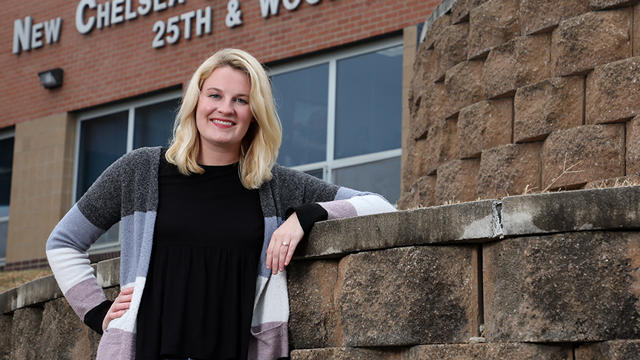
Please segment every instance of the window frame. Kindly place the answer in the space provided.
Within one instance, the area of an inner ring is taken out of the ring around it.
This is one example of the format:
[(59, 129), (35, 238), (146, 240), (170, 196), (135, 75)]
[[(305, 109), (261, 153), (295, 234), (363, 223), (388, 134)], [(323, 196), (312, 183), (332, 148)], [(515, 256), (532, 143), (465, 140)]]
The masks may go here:
[[(328, 76), (327, 132), (326, 156), (324, 161), (294, 166), (289, 167), (304, 172), (322, 170), (324, 181), (333, 183), (333, 171), (353, 166), (400, 157), (402, 153), (402, 147), (394, 149), (339, 159), (335, 159), (335, 137), (337, 73), (337, 63), (341, 60), (398, 46), (404, 46), (403, 36), (399, 35), (377, 41), (330, 52), (305, 59), (297, 60), (287, 63), (269, 66), (267, 73), (269, 77), (328, 63), (329, 67)], [(400, 126), (402, 126), (402, 114), (399, 114)]]
[[(171, 100), (179, 100), (182, 96), (182, 89), (176, 89), (142, 98), (123, 101), (116, 104), (108, 105), (89, 110), (77, 112), (76, 117), (75, 149), (73, 174), (72, 195), (74, 205), (78, 200), (77, 195), (79, 162), (80, 158), (81, 128), (83, 122), (92, 120), (96, 118), (115, 113), (127, 111), (128, 114), (126, 149), (125, 154), (133, 151), (134, 140), (135, 118), (135, 109)], [(121, 241), (120, 236), (118, 236), (118, 241), (108, 243), (92, 245), (88, 252), (94, 254), (109, 251), (115, 251), (120, 249)]]
[[(14, 138), (14, 157), (15, 155), (15, 129), (14, 127), (10, 127), (8, 128), (0, 129), (0, 140), (6, 140), (4, 139)], [(9, 215), (5, 216), (0, 216), (0, 223), (5, 223), (8, 225), (10, 218), (10, 212)], [(4, 257), (0, 257), (0, 267), (4, 267), (6, 264), (6, 256)], [(5, 255), (6, 253), (6, 247), (5, 249)], [(10, 203), (9, 206), (11, 207)]]

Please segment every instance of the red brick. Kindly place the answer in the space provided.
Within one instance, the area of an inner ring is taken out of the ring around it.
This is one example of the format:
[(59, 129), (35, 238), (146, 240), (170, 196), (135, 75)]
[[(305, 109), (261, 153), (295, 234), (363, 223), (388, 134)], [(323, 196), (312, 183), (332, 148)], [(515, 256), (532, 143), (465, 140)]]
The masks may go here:
[(430, 128), (426, 140), (426, 146), (424, 154), (425, 162), (424, 172), (430, 175), (434, 174), (439, 166), (451, 160), (456, 160), (460, 158), (460, 149), (457, 125), (457, 119), (440, 119), (433, 124)]
[(462, 62), (448, 70), (445, 77), (445, 84), (447, 100), (447, 104), (445, 114), (447, 118), (457, 116), (461, 109), (474, 103), (485, 99), (481, 81), (482, 77), (484, 62), (480, 60)]
[(587, 0), (521, 0), (519, 12), (519, 21), (522, 35), (526, 35), (552, 31), (563, 20), (584, 14), (589, 11)]
[(592, 124), (625, 121), (640, 114), (640, 56), (625, 60), (611, 63), (597, 67), (587, 76), (586, 87), (586, 112), (585, 123)]
[(607, 125), (588, 125), (566, 130), (560, 130), (550, 134), (544, 143), (542, 157), (542, 189), (573, 188), (580, 187), (588, 182), (593, 181), (623, 176), (625, 172), (625, 124), (611, 124)]
[(442, 165), (438, 168), (437, 175), (435, 199), (436, 206), (448, 203), (475, 201), (478, 196), (477, 192), (478, 174), (480, 159), (467, 159), (463, 160), (455, 160)]
[(510, 144), (487, 150), (482, 153), (478, 177), (478, 196), (482, 199), (498, 199), (508, 196), (525, 194), (525, 191), (540, 190), (541, 172), (541, 156), (542, 142), (534, 142), (536, 143), (516, 144)]
[(518, 6), (518, 1), (508, 0), (490, 0), (470, 11), (470, 25), (468, 47), (468, 59), (474, 59), (486, 56), (491, 49), (518, 36), (520, 32), (517, 16)]
[(490, 53), (486, 61), (483, 76), (485, 95), (489, 98), (494, 98), (514, 95), (516, 90), (520, 87), (532, 84), (550, 77), (550, 36), (546, 34), (519, 37), (494, 48)]
[(451, 25), (444, 28), (436, 40), (434, 46), (437, 66), (436, 77), (435, 75), (437, 81), (443, 81), (447, 70), (460, 62), (466, 60), (467, 56), (467, 47), (468, 31), (469, 27), (468, 23), (461, 23), (463, 24)]
[(583, 125), (584, 109), (584, 93), (585, 81), (583, 77), (575, 76), (571, 77), (554, 77), (529, 86), (518, 89), (514, 99), (514, 138), (515, 142), (533, 141), (542, 140), (553, 131), (575, 127)]
[(554, 76), (562, 76), (578, 74), (586, 74), (596, 66), (627, 58), (632, 56), (631, 32), (632, 26), (632, 9), (623, 9), (608, 11), (592, 12), (570, 19), (561, 22), (558, 28), (553, 32), (551, 56)]
[(458, 119), (458, 131), (460, 146), (460, 158), (467, 158), (478, 157), (482, 151), (511, 143), (513, 122), (513, 98), (504, 98), (495, 100), (482, 101), (461, 110)]

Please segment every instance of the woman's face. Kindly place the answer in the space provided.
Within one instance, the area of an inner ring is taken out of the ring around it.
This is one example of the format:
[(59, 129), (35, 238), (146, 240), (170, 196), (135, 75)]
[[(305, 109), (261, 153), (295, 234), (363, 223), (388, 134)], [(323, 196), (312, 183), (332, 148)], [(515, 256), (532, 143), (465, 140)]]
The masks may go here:
[[(221, 155), (226, 159), (236, 156), (234, 162), (239, 158), (241, 143), (253, 119), (249, 96), (251, 88), (249, 78), (244, 72), (228, 67), (217, 68), (203, 83), (196, 109), (196, 123), (200, 138), (201, 154), (201, 159), (220, 159), (215, 156)], [(216, 164), (203, 164), (207, 165), (218, 165)]]

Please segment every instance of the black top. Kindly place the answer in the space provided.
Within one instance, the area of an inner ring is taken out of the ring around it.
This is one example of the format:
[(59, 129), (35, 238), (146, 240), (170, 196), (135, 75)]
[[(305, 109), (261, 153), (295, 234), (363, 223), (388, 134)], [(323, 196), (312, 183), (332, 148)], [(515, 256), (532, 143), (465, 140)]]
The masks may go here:
[(244, 188), (239, 179), (237, 164), (225, 166), (203, 166), (205, 174), (186, 176), (179, 173), (177, 167), (168, 163), (162, 155), (159, 173), (159, 201), (150, 266), (140, 307), (137, 324), (136, 359), (141, 360), (174, 357), (223, 360), (230, 359), (247, 359), (248, 346), (258, 265), (264, 238), (264, 222), (258, 192)]

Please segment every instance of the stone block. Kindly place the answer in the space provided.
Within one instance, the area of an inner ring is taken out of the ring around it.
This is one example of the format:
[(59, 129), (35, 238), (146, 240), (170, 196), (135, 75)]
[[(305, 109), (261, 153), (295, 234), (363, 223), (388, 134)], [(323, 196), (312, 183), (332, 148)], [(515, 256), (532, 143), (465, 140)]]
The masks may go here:
[(493, 49), (486, 60), (482, 80), (486, 97), (491, 98), (513, 96), (518, 88), (524, 86), (536, 83), (550, 76), (550, 34), (539, 34), (519, 37), (498, 46)]
[(2, 314), (0, 317), (0, 359), (9, 359), (10, 355), (12, 351), (12, 315)]
[(634, 21), (633, 30), (633, 56), (639, 56), (640, 54), (640, 5), (636, 5), (633, 9), (634, 9), (633, 17)]
[(434, 82), (435, 82), (436, 78), (437, 67), (434, 49), (428, 49), (422, 42), (418, 48), (414, 65), (414, 78), (412, 79), (411, 88), (415, 94), (419, 94), (424, 91), (425, 87)]
[(419, 360), (428, 359), (451, 360), (477, 360), (481, 359), (492, 360), (527, 360), (531, 359), (544, 360), (573, 360), (571, 347), (566, 345), (537, 344), (515, 343), (487, 343), (483, 344), (452, 344), (422, 345), (413, 347), (406, 352), (402, 360)]
[(468, 59), (475, 59), (485, 57), (493, 48), (506, 42), (520, 35), (520, 28), (518, 22), (518, 1), (508, 0), (490, 0), (470, 10), (469, 23), (470, 23), (468, 45)]
[(640, 117), (636, 117), (629, 121), (626, 125), (626, 175), (636, 174), (640, 174)]
[(480, 60), (474, 61), (465, 61), (458, 64), (453, 67), (446, 72), (445, 81), (445, 86), (447, 97), (447, 104), (445, 114), (445, 118), (456, 117), (461, 109), (474, 103), (485, 99), (484, 92), (482, 85), (482, 75), (484, 62)]
[(341, 345), (340, 329), (334, 296), (338, 274), (338, 268), (337, 261), (324, 260), (326, 261), (293, 261), (287, 270), (290, 305), (289, 330), (289, 342), (292, 349), (324, 348)]
[(97, 264), (96, 271), (96, 275), (99, 285), (104, 288), (116, 286), (120, 284), (120, 257), (108, 260), (101, 261)]
[(482, 101), (467, 107), (461, 110), (457, 121), (460, 150), (460, 158), (468, 158), (479, 157), (482, 151), (490, 149), (499, 146), (508, 144), (512, 142), (513, 118), (513, 98), (503, 98), (501, 99)]
[(596, 67), (587, 77), (586, 86), (586, 106), (585, 123), (592, 124), (626, 121), (640, 114), (640, 56)]
[(551, 32), (561, 21), (581, 15), (590, 11), (586, 0), (521, 0), (519, 11), (519, 21), (522, 35), (528, 35), (538, 33)]
[(438, 166), (450, 161), (460, 159), (460, 148), (457, 124), (459, 120), (455, 119), (440, 119), (433, 124), (429, 130), (427, 135), (425, 152), (423, 155), (425, 158), (425, 173), (429, 175), (435, 175)]
[(480, 5), (488, 1), (489, 0), (458, 0), (453, 3), (451, 9), (452, 23), (456, 23), (465, 22), (469, 21), (469, 15), (471, 10)]
[(485, 200), (401, 211), (322, 222), (315, 224), (308, 241), (302, 241), (296, 250), (294, 259), (325, 258), (338, 258), (354, 252), (371, 251), (396, 247), (439, 244), (482, 243), (498, 237), (502, 234), (499, 221), (498, 206), (494, 201)]
[(569, 77), (554, 77), (517, 90), (514, 100), (514, 138), (515, 142), (535, 141), (542, 140), (549, 134), (557, 130), (567, 129), (583, 125), (584, 109), (585, 81), (583, 77), (577, 76)]
[(640, 228), (640, 187), (636, 186), (621, 187), (571, 191), (507, 197), (502, 199), (502, 230), (506, 236), (555, 233), (560, 232), (587, 231), (613, 229), (620, 230)]
[(402, 191), (406, 192), (410, 190), (412, 185), (421, 177), (425, 175), (425, 159), (424, 152), (426, 149), (426, 139), (413, 140), (409, 139), (406, 146), (403, 150), (407, 155), (405, 163), (402, 169)]
[(89, 359), (91, 356), (91, 349), (89, 337), (89, 332), (93, 332), (79, 319), (64, 297), (45, 303), (40, 330), (39, 346), (37, 350), (42, 359)]
[(459, 63), (467, 59), (467, 42), (469, 31), (469, 23), (460, 23), (462, 24), (450, 25), (444, 28), (437, 38), (434, 45), (437, 66), (436, 77), (436, 81), (443, 81), (447, 70)]
[(636, 5), (640, 0), (588, 0), (589, 7), (594, 10), (601, 10), (612, 9)]
[(439, 119), (444, 119), (445, 115), (447, 100), (444, 82), (434, 83), (426, 87), (419, 100), (416, 116), (411, 118), (411, 137), (414, 139), (419, 139), (427, 136), (427, 130)]
[(448, 26), (452, 24), (452, 16), (449, 14), (444, 14), (435, 20), (428, 28), (423, 42), (426, 49), (432, 49), (436, 40), (442, 31)]
[(551, 59), (554, 76), (561, 76), (585, 74), (592, 70), (596, 66), (632, 57), (631, 31), (632, 27), (632, 9), (622, 9), (618, 10), (591, 12), (560, 22), (559, 26), (553, 33), (552, 38)]
[(39, 342), (41, 321), (43, 309), (39, 307), (28, 307), (17, 310), (13, 313), (11, 346), (12, 352), (10, 360), (23, 360), (38, 359), (40, 355), (37, 351)]
[(565, 233), (535, 237), (512, 238), (484, 245), (483, 255), (485, 336), (489, 342), (569, 342), (598, 341), (618, 339), (637, 339), (640, 335), (640, 309), (637, 304), (640, 293), (640, 278), (637, 273), (640, 266), (640, 233), (615, 231), (605, 232), (590, 232)]
[(344, 346), (354, 347), (373, 346), (403, 346), (407, 345), (448, 342), (457, 343), (466, 341), (469, 337), (477, 336), (479, 323), (477, 245), (450, 247), (408, 247), (354, 254), (341, 259), (339, 266), (339, 283), (337, 297), (343, 332)]
[(561, 130), (554, 132), (548, 136), (544, 143), (542, 157), (542, 184), (543, 190), (563, 188), (568, 189), (580, 187), (588, 182), (598, 180), (623, 176), (625, 171), (625, 124), (611, 124), (607, 125), (588, 125), (566, 130)]
[(637, 360), (640, 353), (640, 340), (614, 340), (616, 341), (611, 341), (583, 344), (575, 349), (575, 360), (598, 360), (602, 359), (613, 360)]
[(477, 190), (478, 178), (478, 172), (480, 163), (480, 159), (466, 159), (464, 160), (455, 160), (440, 166), (437, 171), (437, 178), (435, 200), (438, 205), (449, 203), (473, 201), (478, 198)]
[(416, 181), (411, 187), (410, 191), (403, 193), (397, 205), (399, 210), (403, 210), (422, 207), (429, 207), (435, 205), (435, 194), (436, 176), (423, 176)]
[(361, 360), (365, 359), (370, 360), (404, 360), (400, 356), (402, 350), (390, 349), (373, 349), (351, 348), (326, 348), (322, 349), (317, 349), (295, 350), (291, 352), (291, 360)]
[(478, 177), (478, 196), (482, 199), (499, 199), (511, 195), (523, 194), (528, 190), (540, 190), (541, 160), (541, 156), (542, 142), (519, 144), (509, 144), (485, 151), (482, 153)]

